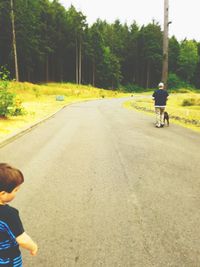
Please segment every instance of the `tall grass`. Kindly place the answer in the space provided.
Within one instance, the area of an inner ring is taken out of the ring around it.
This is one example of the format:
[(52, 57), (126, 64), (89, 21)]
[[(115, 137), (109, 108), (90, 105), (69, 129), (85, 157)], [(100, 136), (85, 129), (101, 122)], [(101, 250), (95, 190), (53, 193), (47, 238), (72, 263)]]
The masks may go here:
[(126, 95), (123, 93), (118, 91), (108, 90), (101, 89), (90, 86), (73, 84), (71, 83), (50, 83), (38, 85), (33, 84), (25, 82), (23, 83), (19, 83), (11, 82), (9, 87), (11, 91), (17, 93), (15, 94), (21, 95), (24, 99), (28, 98), (32, 98), (35, 96), (37, 99), (41, 96), (63, 95), (67, 97), (82, 98), (92, 98), (113, 97), (120, 97)]

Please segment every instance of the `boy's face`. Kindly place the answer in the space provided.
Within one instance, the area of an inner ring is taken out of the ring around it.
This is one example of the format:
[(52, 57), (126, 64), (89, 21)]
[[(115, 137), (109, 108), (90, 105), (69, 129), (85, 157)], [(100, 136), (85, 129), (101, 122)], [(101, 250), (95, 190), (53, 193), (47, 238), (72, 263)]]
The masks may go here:
[(0, 200), (1, 204), (5, 204), (11, 201), (15, 198), (16, 194), (20, 188), (20, 186), (17, 186), (17, 187), (13, 189), (13, 191), (9, 193), (4, 191), (0, 192)]

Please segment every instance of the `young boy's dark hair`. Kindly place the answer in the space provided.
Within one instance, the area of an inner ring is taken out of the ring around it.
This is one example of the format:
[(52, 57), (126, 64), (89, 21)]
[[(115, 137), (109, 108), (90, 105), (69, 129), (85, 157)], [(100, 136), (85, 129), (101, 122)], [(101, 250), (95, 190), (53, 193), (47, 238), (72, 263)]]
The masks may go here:
[(9, 165), (10, 164), (4, 163), (0, 163), (0, 191), (4, 191), (9, 193), (13, 191), (13, 189), (20, 185), (24, 182), (24, 177), (21, 171), (18, 169)]

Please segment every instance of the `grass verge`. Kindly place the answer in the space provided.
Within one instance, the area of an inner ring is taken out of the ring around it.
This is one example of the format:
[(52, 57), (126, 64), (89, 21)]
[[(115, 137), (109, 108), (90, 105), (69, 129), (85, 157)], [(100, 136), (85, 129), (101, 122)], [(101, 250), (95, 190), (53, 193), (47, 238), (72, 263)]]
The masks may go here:
[[(178, 124), (187, 128), (189, 128), (198, 132), (200, 132), (200, 105), (198, 105), (184, 106), (183, 104), (186, 100), (191, 99), (195, 99), (194, 103), (199, 103), (200, 98), (200, 94), (196, 92), (191, 92), (189, 93), (183, 93), (179, 94), (175, 93), (174, 94), (170, 94), (166, 109), (166, 110), (169, 114), (171, 123), (172, 122)], [(151, 97), (152, 93), (152, 92), (145, 95), (144, 94), (140, 94), (134, 95), (134, 96), (133, 100), (124, 103), (124, 107), (128, 108), (129, 109), (133, 109), (144, 112), (150, 115), (155, 116), (154, 113), (154, 103)]]

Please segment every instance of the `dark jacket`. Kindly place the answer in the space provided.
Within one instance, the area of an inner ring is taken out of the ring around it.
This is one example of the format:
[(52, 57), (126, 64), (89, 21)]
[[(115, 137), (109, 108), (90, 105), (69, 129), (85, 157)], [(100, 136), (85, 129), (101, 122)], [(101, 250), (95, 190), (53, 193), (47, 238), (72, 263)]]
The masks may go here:
[(167, 91), (163, 89), (159, 89), (155, 91), (154, 92), (152, 96), (154, 98), (155, 102), (155, 106), (159, 106), (157, 107), (161, 106), (162, 107), (166, 106), (166, 102), (169, 95)]

